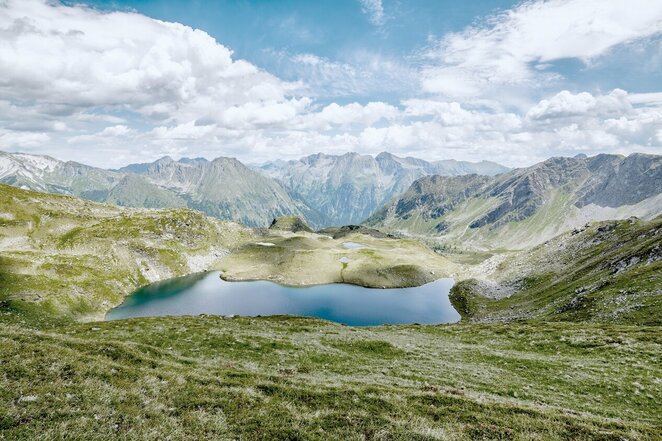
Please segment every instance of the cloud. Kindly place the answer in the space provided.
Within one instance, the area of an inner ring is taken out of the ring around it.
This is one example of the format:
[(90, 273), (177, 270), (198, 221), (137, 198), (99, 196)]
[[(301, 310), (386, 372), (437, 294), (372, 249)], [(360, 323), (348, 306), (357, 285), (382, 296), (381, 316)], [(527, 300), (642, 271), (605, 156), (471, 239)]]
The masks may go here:
[(40, 146), (49, 141), (51, 137), (45, 133), (40, 133), (16, 131), (0, 129), (0, 145), (10, 146), (19, 148)]
[(551, 0), (547, 1), (528, 1), (513, 9), (504, 12), (489, 19), (481, 26), (470, 27), (460, 32), (447, 34), (423, 54), (429, 65), (422, 71), (422, 85), (426, 91), (453, 97), (468, 97), (480, 95), (492, 88), (507, 86), (517, 87), (532, 86), (559, 79), (559, 75), (548, 70), (550, 63), (559, 60), (573, 58), (589, 63), (615, 46), (662, 33), (662, 2), (650, 0), (585, 0), (581, 1)]
[(534, 119), (543, 119), (565, 117), (581, 115), (590, 113), (597, 114), (617, 114), (627, 112), (631, 110), (632, 106), (625, 91), (620, 89), (615, 89), (607, 95), (604, 95), (595, 97), (589, 93), (585, 92), (574, 94), (566, 90), (560, 92), (549, 99), (544, 99), (527, 112), (528, 117)]
[(233, 59), (232, 51), (216, 41), (206, 33), (180, 24), (158, 21), (136, 13), (119, 12), (105, 13), (83, 6), (69, 6), (37, 0), (9, 0), (0, 7), (0, 99), (68, 107), (71, 112), (97, 107), (124, 108), (154, 120), (180, 123), (194, 119), (202, 113), (220, 115), (226, 110), (250, 104), (254, 107), (288, 102), (298, 86), (283, 81), (245, 61)]
[(353, 98), (389, 94), (402, 94), (406, 95), (415, 93), (418, 88), (419, 72), (413, 67), (406, 64), (401, 60), (390, 57), (377, 53), (360, 50), (355, 50), (343, 55), (343, 61), (333, 60), (308, 53), (289, 54), (283, 51), (272, 51), (268, 53), (278, 62), (280, 70), (288, 77), (300, 78), (302, 87), (309, 96), (321, 96), (327, 98), (349, 97)]
[(329, 104), (318, 112), (308, 114), (302, 117), (298, 128), (303, 128), (321, 130), (330, 130), (338, 126), (348, 127), (351, 126), (359, 126), (361, 127), (370, 126), (382, 120), (392, 120), (400, 115), (400, 110), (396, 107), (383, 102), (371, 102), (365, 105), (360, 104), (356, 102), (341, 106), (336, 103)]
[[(549, 68), (557, 58), (572, 57), (591, 63), (615, 46), (659, 31), (661, 5), (651, 4), (645, 9), (639, 0), (602, 2), (596, 0), (528, 2), (463, 32), (448, 35), (424, 53), (426, 63), (420, 71), (414, 59), (399, 59), (357, 49), (335, 60), (308, 53), (272, 52), (282, 63), (282, 79), (232, 55), (232, 51), (202, 31), (125, 12), (104, 13), (88, 7), (33, 0), (0, 0), (0, 150), (24, 149), (108, 167), (164, 156), (236, 156), (251, 163), (278, 158), (295, 158), (315, 152), (341, 153), (352, 151), (375, 154), (384, 150), (431, 159), (496, 160), (512, 166), (527, 165), (553, 155), (598, 152), (662, 152), (662, 92), (632, 93), (617, 88), (609, 92), (552, 89), (541, 99), (510, 92), (529, 86), (537, 88), (559, 78)], [(377, 5), (381, 24), (384, 17), (380, 2), (365, 2), (364, 9)], [(508, 100), (491, 94), (501, 90)], [(520, 99), (515, 107), (505, 101)]]
[(371, 23), (376, 26), (380, 26), (383, 25), (385, 17), (384, 16), (384, 9), (381, 0), (359, 0), (362, 7), (362, 11), (368, 16)]

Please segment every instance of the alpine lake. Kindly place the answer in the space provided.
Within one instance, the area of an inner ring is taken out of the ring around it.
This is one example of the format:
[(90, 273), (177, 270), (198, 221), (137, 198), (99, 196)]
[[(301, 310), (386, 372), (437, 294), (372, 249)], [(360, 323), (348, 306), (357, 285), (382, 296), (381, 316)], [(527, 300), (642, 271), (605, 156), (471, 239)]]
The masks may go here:
[(157, 282), (138, 289), (126, 298), (122, 304), (108, 312), (105, 320), (113, 320), (137, 317), (182, 315), (231, 315), (252, 316), (293, 315), (314, 317), (353, 326), (371, 326), (387, 324), (437, 324), (457, 322), (461, 318), (451, 304), (448, 296), (454, 279), (443, 278), (418, 287), (387, 289), (368, 288), (347, 284), (330, 284), (301, 287), (290, 287), (267, 281), (248, 281), (230, 282), (222, 280), (218, 272), (206, 272)]

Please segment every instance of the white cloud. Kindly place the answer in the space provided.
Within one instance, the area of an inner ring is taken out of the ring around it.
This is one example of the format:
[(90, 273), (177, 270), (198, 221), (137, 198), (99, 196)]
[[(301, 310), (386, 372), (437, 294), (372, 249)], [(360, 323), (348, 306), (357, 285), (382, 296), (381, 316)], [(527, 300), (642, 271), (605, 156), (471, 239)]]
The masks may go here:
[(370, 126), (382, 120), (391, 120), (399, 116), (400, 111), (396, 107), (383, 102), (371, 102), (365, 105), (360, 104), (356, 102), (341, 106), (336, 103), (329, 104), (320, 111), (315, 113), (311, 113), (302, 117), (298, 128), (304, 128), (320, 130), (329, 130), (337, 126), (342, 126), (344, 127), (356, 125), (361, 126)]
[(587, 92), (582, 92), (577, 94), (573, 94), (566, 90), (560, 92), (551, 98), (541, 100), (538, 104), (531, 108), (527, 114), (529, 118), (536, 119), (555, 118), (581, 115), (589, 113), (604, 114), (616, 114), (630, 111), (632, 107), (626, 91), (619, 89), (615, 89), (607, 95), (603, 95), (596, 97)]
[(114, 107), (125, 108), (156, 120), (185, 122), (210, 113), (220, 115), (225, 110), (253, 103), (258, 108), (262, 102), (287, 102), (297, 86), (280, 80), (245, 61), (233, 59), (231, 50), (216, 41), (206, 33), (180, 24), (155, 20), (139, 14), (123, 12), (104, 13), (82, 6), (71, 7), (37, 0), (7, 0), (0, 8), (0, 99), (73, 107), (72, 111), (97, 107)]
[(369, 19), (371, 23), (377, 26), (381, 26), (384, 22), (384, 9), (381, 0), (359, 0), (361, 4), (363, 12), (368, 15)]
[(419, 72), (413, 67), (406, 64), (401, 60), (386, 56), (378, 53), (358, 50), (344, 54), (343, 61), (332, 60), (309, 53), (291, 54), (280, 51), (271, 51), (270, 55), (279, 62), (282, 72), (290, 77), (302, 78), (301, 83), (307, 94), (314, 96), (335, 97), (351, 97), (389, 94), (400, 94), (409, 95), (415, 93), (418, 87)]
[(47, 133), (24, 132), (0, 129), (0, 146), (12, 148), (20, 148), (40, 146), (49, 141), (51, 138)]
[[(377, 153), (384, 150), (431, 159), (497, 160), (509, 165), (527, 165), (551, 155), (598, 152), (662, 152), (662, 94), (658, 92), (631, 94), (619, 89), (604, 93), (553, 89), (544, 99), (519, 98), (512, 90), (553, 78), (548, 63), (560, 57), (575, 57), (590, 62), (611, 47), (654, 32), (654, 18), (662, 8), (653, 3), (643, 15), (640, 0), (627, 2), (634, 11), (622, 11), (622, 1), (600, 2), (605, 8), (596, 12), (597, 0), (528, 2), (491, 20), (487, 25), (448, 36), (426, 56), (429, 63), (422, 71), (406, 61), (357, 50), (337, 61), (310, 54), (273, 53), (282, 59), (293, 82), (284, 81), (247, 62), (234, 59), (230, 50), (202, 31), (125, 12), (103, 13), (90, 8), (33, 0), (0, 2), (0, 150), (28, 149), (107, 167), (169, 155), (235, 156), (251, 162), (280, 158), (296, 158), (315, 151)], [(520, 100), (515, 107), (485, 92), (492, 87)], [(387, 98), (395, 96), (407, 97), (397, 104)], [(366, 99), (371, 96), (385, 96), (381, 101)], [(417, 90), (422, 77), (425, 91)]]
[(493, 17), (482, 26), (468, 28), (461, 32), (448, 34), (424, 55), (430, 64), (422, 73), (422, 85), (428, 92), (461, 97), (476, 96), (493, 87), (533, 85), (539, 86), (541, 82), (557, 79), (559, 74), (548, 72), (549, 62), (569, 58), (579, 59), (587, 63), (619, 44), (626, 43), (662, 32), (662, 2), (655, 0), (584, 0), (580, 1), (560, 0), (528, 1), (515, 8)]

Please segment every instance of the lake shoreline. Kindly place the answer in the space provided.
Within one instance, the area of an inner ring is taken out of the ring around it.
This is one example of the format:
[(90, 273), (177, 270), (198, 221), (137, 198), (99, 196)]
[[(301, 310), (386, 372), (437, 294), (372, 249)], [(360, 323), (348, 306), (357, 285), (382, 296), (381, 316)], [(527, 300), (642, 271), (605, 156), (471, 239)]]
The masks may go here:
[(371, 326), (385, 324), (433, 324), (452, 323), (460, 320), (460, 315), (454, 308), (449, 299), (450, 290), (456, 281), (445, 277), (417, 287), (377, 289), (344, 283), (323, 284), (308, 286), (288, 286), (267, 280), (245, 281), (225, 281), (216, 270), (157, 282), (138, 289), (126, 297), (123, 303), (106, 314), (105, 322), (127, 318), (182, 315), (220, 315), (261, 316), (288, 315), (318, 318), (352, 326)]

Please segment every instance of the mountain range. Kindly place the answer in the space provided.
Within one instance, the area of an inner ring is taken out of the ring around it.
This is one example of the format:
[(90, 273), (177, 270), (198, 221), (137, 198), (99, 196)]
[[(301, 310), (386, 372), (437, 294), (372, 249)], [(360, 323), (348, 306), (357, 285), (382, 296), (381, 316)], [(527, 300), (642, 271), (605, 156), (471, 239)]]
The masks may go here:
[(220, 219), (237, 221), (248, 226), (266, 227), (275, 218), (286, 215), (299, 216), (315, 228), (362, 223), (387, 232), (436, 238), (444, 242), (477, 249), (524, 248), (538, 244), (560, 233), (596, 220), (617, 219), (633, 216), (649, 219), (662, 212), (662, 156), (645, 154), (556, 157), (529, 167), (510, 170), (491, 162), (472, 163), (453, 161), (429, 162), (414, 158), (401, 158), (388, 153), (373, 156), (350, 153), (336, 156), (319, 153), (293, 161), (277, 161), (249, 167), (234, 158), (219, 157), (211, 161), (201, 158), (175, 160), (167, 156), (151, 163), (132, 164), (117, 170), (105, 170), (70, 161), (65, 162), (46, 156), (0, 152), (0, 182), (37, 191), (66, 194), (122, 206), (152, 208), (193, 208)]
[(319, 154), (306, 157), (296, 161), (270, 163), (259, 167), (248, 167), (233, 158), (220, 157), (210, 161), (203, 158), (183, 158), (176, 161), (167, 156), (151, 163), (132, 164), (117, 170), (108, 170), (89, 166), (71, 161), (64, 162), (47, 156), (0, 152), (0, 182), (32, 190), (73, 195), (96, 201), (131, 207), (158, 208), (193, 208), (220, 219), (237, 221), (249, 226), (268, 226), (272, 219), (285, 215), (300, 216), (315, 227), (358, 223), (397, 194), (405, 190), (415, 179), (428, 174), (497, 173), (508, 169), (497, 164), (487, 162), (475, 163), (452, 161), (429, 162), (413, 158), (399, 158), (386, 152), (375, 157), (350, 153), (339, 156)]
[(632, 216), (650, 219), (662, 212), (662, 155), (632, 154), (628, 156), (601, 154), (596, 156), (556, 157), (530, 167), (517, 169), (495, 176), (466, 175), (457, 177), (427, 176), (415, 181), (408, 190), (372, 215), (365, 223), (376, 228), (408, 234), (422, 234), (442, 237), (449, 242), (482, 248), (523, 248), (538, 244), (560, 233), (596, 220), (620, 219)]
[(475, 163), (451, 160), (430, 162), (410, 157), (402, 158), (383, 151), (375, 157), (356, 153), (347, 153), (339, 156), (320, 153), (292, 161), (281, 161), (271, 162), (255, 168), (271, 177), (278, 179), (290, 192), (309, 206), (318, 209), (323, 219), (322, 226), (357, 224), (369, 217), (373, 212), (404, 191), (418, 178), (429, 175), (455, 176), (469, 174), (494, 175), (508, 171), (506, 167), (487, 161)]

